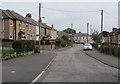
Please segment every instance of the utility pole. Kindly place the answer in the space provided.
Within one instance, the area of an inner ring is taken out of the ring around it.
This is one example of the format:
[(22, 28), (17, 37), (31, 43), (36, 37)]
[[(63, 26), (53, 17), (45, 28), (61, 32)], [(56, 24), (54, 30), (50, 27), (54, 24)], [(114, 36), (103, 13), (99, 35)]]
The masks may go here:
[(73, 35), (73, 24), (71, 24), (71, 29), (72, 31), (71, 34), (72, 32), (71, 36), (72, 48), (73, 46), (73, 38), (74, 40)]
[[(103, 33), (103, 10), (99, 10), (101, 11), (101, 39), (102, 41)], [(102, 45), (102, 42), (101, 43)]]
[(87, 42), (88, 44), (88, 40), (89, 28), (89, 23), (87, 23)]
[(39, 3), (39, 54), (41, 50), (40, 48), (41, 46), (41, 38), (40, 33), (41, 35), (40, 31), (41, 27), (41, 3)]

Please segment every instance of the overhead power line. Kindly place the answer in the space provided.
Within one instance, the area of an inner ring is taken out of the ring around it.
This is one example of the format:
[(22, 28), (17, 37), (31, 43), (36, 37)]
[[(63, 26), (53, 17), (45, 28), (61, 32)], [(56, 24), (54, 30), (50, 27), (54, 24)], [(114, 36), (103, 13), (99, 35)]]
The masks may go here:
[(110, 16), (114, 18), (114, 19), (118, 19), (119, 18), (112, 15), (104, 10), (104, 14), (105, 13)]
[(76, 13), (82, 13), (95, 12), (99, 12), (99, 10), (95, 11), (71, 11), (58, 9), (50, 8), (46, 7), (42, 7), (42, 8), (55, 11), (65, 12)]

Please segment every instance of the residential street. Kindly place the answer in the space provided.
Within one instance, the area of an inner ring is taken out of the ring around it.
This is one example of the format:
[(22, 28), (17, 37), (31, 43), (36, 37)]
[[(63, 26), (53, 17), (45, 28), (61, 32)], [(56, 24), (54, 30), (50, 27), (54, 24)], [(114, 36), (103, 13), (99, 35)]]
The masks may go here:
[(73, 2), (72, 0), (68, 1), (56, 0), (63, 3), (58, 3), (51, 1), (49, 3), (38, 1), (33, 2), (29, 3), (29, 2), (25, 0), (22, 2), (7, 2), (4, 0), (0, 4), (0, 42), (2, 42), (0, 45), (0, 55), (2, 62), (2, 66), (0, 71), (2, 71), (2, 84), (17, 83), (34, 84), (39, 83), (37, 84), (46, 83), (71, 83), (75, 82), (82, 83), (94, 83), (98, 82), (106, 84), (110, 82), (114, 84), (119, 83), (120, 75), (119, 71), (120, 69), (119, 65), (120, 55), (120, 22), (118, 21), (120, 13), (120, 2), (116, 1), (111, 3), (107, 2), (91, 2), (84, 3), (77, 0)]
[(6, 61), (3, 61), (2, 64), (2, 78), (3, 82), (30, 82), (35, 79), (38, 75), (39, 74), (41, 73), (53, 58), (54, 58), (55, 54), (49, 51), (44, 51), (40, 54), (37, 54), (23, 57), (10, 60)]
[[(77, 44), (79, 45), (74, 45), (74, 47), (66, 49), (64, 49), (61, 51), (56, 52), (57, 56), (49, 68), (36, 82), (117, 82), (118, 80), (118, 69), (114, 68), (111, 67), (102, 63), (97, 60), (86, 55), (82, 48), (82, 45)], [(90, 52), (89, 50), (88, 52)]]

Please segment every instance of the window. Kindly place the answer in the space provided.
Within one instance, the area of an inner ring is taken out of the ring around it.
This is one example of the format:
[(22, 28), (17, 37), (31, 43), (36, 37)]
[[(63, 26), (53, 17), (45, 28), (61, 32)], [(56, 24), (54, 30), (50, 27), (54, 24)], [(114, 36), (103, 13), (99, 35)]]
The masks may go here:
[(26, 26), (27, 32), (29, 29), (28, 25), (27, 24)]
[(13, 37), (12, 33), (11, 35), (10, 33), (10, 39), (14, 38)]
[(20, 22), (19, 27), (21, 30), (22, 28), (22, 24)]
[(25, 26), (26, 26), (24, 22), (23, 24), (23, 30), (25, 30)]
[(10, 24), (10, 26), (13, 26), (13, 21), (11, 19)]
[(30, 32), (32, 29), (32, 25), (30, 25)]

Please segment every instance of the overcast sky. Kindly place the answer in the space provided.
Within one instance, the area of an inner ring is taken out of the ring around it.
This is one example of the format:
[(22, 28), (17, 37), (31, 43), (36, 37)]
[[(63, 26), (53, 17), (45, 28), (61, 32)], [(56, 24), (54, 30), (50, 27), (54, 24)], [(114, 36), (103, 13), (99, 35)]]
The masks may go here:
[[(81, 31), (82, 32), (86, 32), (86, 23), (88, 22), (92, 25), (91, 28), (100, 31), (100, 12), (99, 10), (103, 9), (104, 11), (104, 29), (102, 30), (111, 31), (113, 27), (118, 27), (118, 3), (116, 2), (43, 2), (42, 4), (42, 8), (43, 7), (41, 11), (42, 11), (42, 16), (44, 16), (43, 22), (48, 24), (49, 25), (54, 24), (54, 28), (58, 30), (62, 30), (67, 28), (70, 27), (70, 24), (74, 24), (74, 29), (78, 31), (77, 32)], [(38, 3), (34, 2), (28, 3), (22, 2), (24, 3), (18, 2), (3, 2), (5, 3), (1, 3), (0, 6), (1, 9), (6, 9), (13, 10), (24, 16), (27, 14), (25, 13), (31, 13), (33, 18), (36, 20), (38, 20)]]

